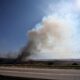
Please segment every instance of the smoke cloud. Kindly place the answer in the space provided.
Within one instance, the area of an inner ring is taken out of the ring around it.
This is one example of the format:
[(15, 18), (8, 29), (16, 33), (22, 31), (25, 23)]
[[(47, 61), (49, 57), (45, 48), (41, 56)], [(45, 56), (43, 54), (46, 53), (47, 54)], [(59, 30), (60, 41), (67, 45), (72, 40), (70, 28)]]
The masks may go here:
[[(40, 23), (36, 25), (36, 27), (28, 31), (29, 40), (29, 44), (31, 44), (26, 47), (28, 47), (28, 51), (30, 54), (31, 55), (26, 58), (28, 59), (67, 59), (76, 58), (80, 58), (80, 53), (79, 55), (80, 51), (79, 40), (78, 41), (76, 37), (77, 33), (77, 21), (75, 17), (76, 15), (73, 9), (71, 9), (75, 7), (71, 7), (73, 5), (71, 4), (65, 4), (61, 7), (55, 11), (55, 12), (50, 15), (50, 13), (48, 16), (44, 17)], [(77, 57), (74, 55), (78, 55)], [(58, 6), (59, 8), (60, 3)], [(64, 5), (65, 5), (65, 9), (64, 6)], [(70, 6), (70, 9), (69, 7)]]

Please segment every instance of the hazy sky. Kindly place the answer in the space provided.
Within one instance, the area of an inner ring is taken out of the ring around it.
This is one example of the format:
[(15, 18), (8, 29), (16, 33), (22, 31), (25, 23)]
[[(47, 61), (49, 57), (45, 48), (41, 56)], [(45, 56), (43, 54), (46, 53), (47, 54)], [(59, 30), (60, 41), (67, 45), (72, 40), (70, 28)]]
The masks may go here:
[[(27, 41), (28, 41), (27, 32), (29, 29), (33, 28), (36, 24), (42, 20), (43, 16), (47, 16), (46, 15), (54, 13), (54, 11), (59, 7), (55, 8), (56, 3), (59, 2), (63, 1), (67, 1), (74, 4), (74, 2), (76, 7), (75, 11), (76, 9), (75, 13), (77, 12), (79, 15), (80, 11), (80, 1), (78, 0), (76, 0), (76, 2), (75, 4), (75, 0), (0, 0), (0, 52), (8, 52), (13, 51), (13, 52), (17, 51), (25, 45), (26, 45)], [(79, 27), (78, 29), (80, 29)]]
[(35, 24), (40, 21), (43, 16), (43, 14), (39, 8), (41, 8), (38, 6), (44, 3), (42, 1), (44, 0), (0, 0), (0, 52), (16, 51), (23, 47), (26, 43), (27, 41), (27, 36), (26, 38), (27, 34), (27, 30), (28, 30), (33, 27), (34, 27)]

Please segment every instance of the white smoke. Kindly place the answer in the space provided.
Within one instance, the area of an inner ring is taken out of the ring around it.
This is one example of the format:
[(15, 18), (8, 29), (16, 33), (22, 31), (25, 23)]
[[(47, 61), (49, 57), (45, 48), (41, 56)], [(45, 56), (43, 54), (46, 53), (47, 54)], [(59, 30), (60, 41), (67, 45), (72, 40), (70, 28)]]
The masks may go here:
[[(29, 38), (29, 43), (32, 43), (30, 48), (29, 50), (31, 54), (28, 58), (31, 59), (67, 59), (76, 58), (80, 58), (80, 54), (79, 54), (80, 50), (79, 41), (77, 40), (76, 42), (77, 28), (77, 22), (76, 17), (77, 19), (77, 14), (75, 14), (75, 10), (73, 8), (75, 7), (70, 3), (71, 4), (67, 3), (64, 3), (64, 5), (61, 1), (60, 5), (58, 2), (57, 8), (58, 6), (57, 10), (54, 10), (54, 8), (52, 9), (51, 7), (51, 13), (49, 13), (49, 15), (43, 18), (41, 22), (40, 23), (36, 25), (36, 27), (32, 29), (28, 32)], [(78, 55), (78, 56), (75, 57), (75, 55)], [(53, 10), (54, 12), (54, 13), (52, 12)]]

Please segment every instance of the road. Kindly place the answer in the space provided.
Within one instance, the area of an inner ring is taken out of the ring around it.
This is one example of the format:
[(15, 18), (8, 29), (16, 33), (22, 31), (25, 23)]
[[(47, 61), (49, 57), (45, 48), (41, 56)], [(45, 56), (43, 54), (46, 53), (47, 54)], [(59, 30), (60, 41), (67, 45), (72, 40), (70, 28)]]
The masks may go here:
[(46, 69), (32, 68), (25, 68), (11, 67), (0, 67), (0, 75), (11, 76), (19, 77), (32, 78), (38, 78), (43, 79), (56, 80), (80, 80), (80, 70), (68, 69)]

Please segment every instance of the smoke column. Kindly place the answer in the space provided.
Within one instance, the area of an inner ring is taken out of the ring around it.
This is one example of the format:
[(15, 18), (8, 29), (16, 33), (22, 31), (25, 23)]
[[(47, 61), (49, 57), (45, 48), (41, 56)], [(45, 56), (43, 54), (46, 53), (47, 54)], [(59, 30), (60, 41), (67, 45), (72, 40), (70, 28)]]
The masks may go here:
[[(54, 5), (55, 6), (56, 10), (52, 9), (52, 7), (48, 10), (50, 10), (52, 11), (49, 11), (49, 15), (45, 16), (40, 23), (37, 24), (34, 29), (29, 30), (27, 34), (28, 34), (29, 38), (29, 45), (30, 43), (28, 51), (31, 55), (26, 58), (29, 59), (69, 59), (80, 58), (80, 54), (79, 37), (80, 36), (76, 37), (77, 33), (77, 16), (78, 16), (76, 12), (79, 10), (76, 11), (76, 10), (71, 2), (59, 2), (58, 4)], [(74, 55), (78, 55), (77, 57)], [(53, 5), (49, 5), (51, 6), (54, 6)]]

